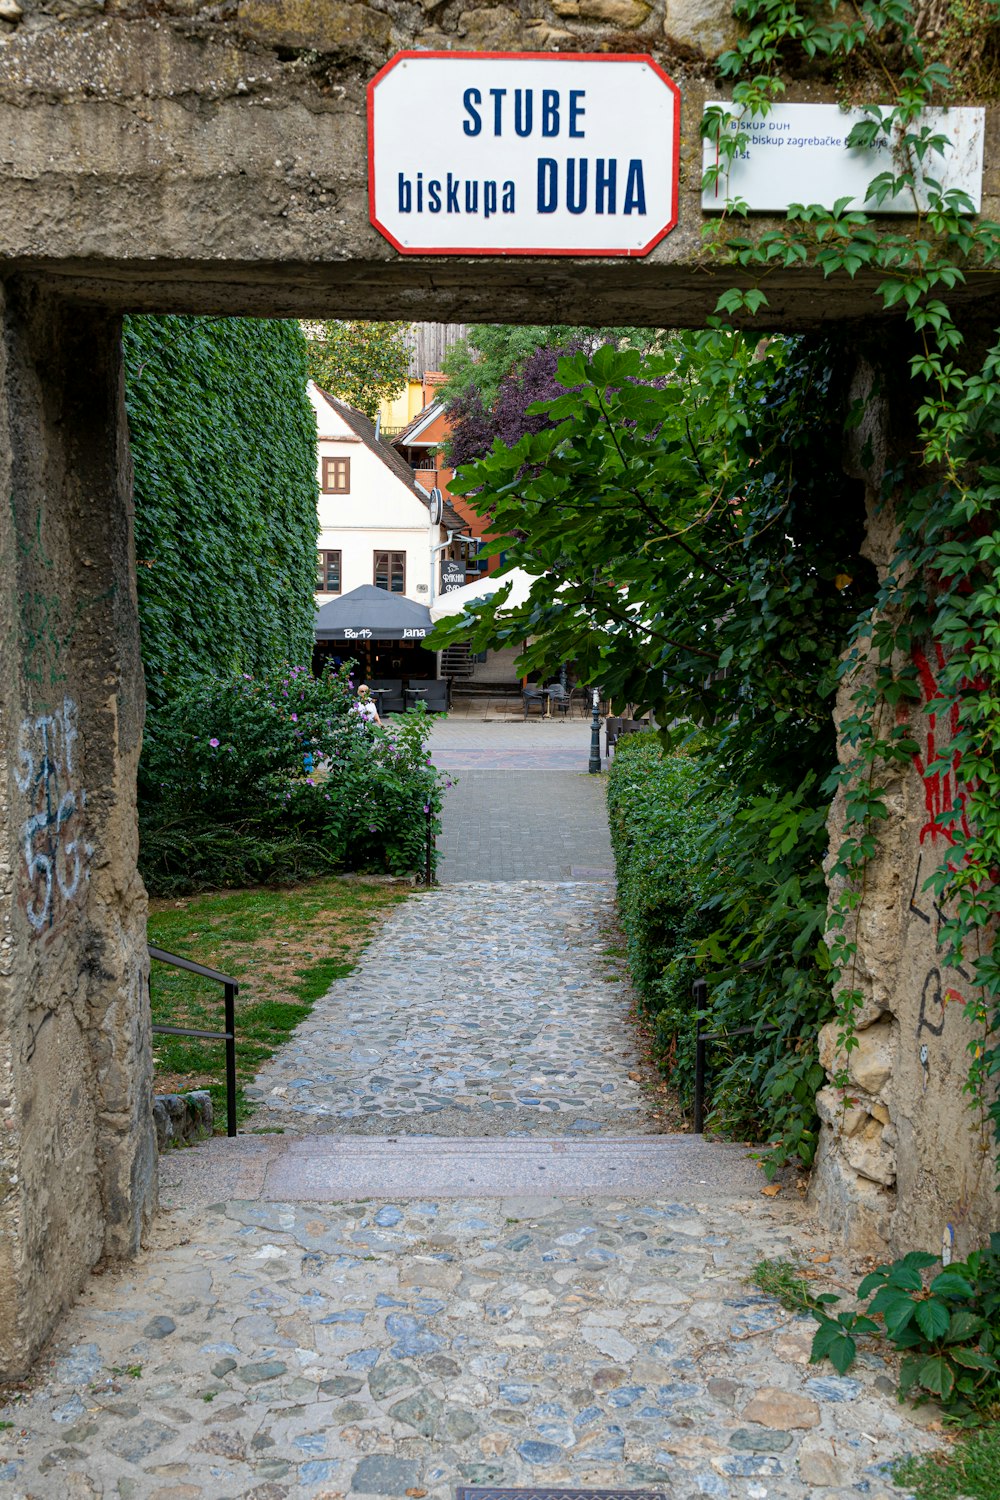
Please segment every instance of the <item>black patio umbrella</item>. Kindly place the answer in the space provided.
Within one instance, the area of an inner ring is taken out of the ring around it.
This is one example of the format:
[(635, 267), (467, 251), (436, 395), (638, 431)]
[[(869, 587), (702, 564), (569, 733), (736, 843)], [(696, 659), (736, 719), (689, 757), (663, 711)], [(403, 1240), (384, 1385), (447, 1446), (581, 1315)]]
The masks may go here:
[(431, 632), (432, 624), (428, 607), (373, 585), (364, 585), (323, 605), (315, 615), (315, 637), (317, 641), (357, 642), (374, 641), (420, 641)]

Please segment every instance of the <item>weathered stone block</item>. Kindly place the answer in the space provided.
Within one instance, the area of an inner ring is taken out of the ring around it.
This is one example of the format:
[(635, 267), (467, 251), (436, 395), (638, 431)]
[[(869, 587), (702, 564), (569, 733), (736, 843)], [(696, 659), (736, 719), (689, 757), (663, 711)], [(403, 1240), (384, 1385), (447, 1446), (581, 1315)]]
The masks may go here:
[(864, 1130), (844, 1139), (842, 1143), (842, 1150), (848, 1164), (862, 1177), (890, 1188), (896, 1182), (897, 1168), (897, 1153), (886, 1139), (884, 1130), (878, 1121), (872, 1120)]
[(845, 1069), (851, 1083), (868, 1094), (877, 1095), (885, 1088), (892, 1075), (894, 1040), (892, 1021), (881, 1019), (856, 1032), (857, 1045), (848, 1052), (837, 1047), (837, 1039), (843, 1029), (838, 1021), (829, 1023), (821, 1029), (819, 1036), (819, 1056), (821, 1064), (831, 1077)]
[(668, 42), (690, 48), (705, 59), (714, 59), (734, 45), (740, 34), (740, 27), (734, 17), (728, 0), (667, 0), (667, 11), (664, 23), (664, 32)]
[(559, 17), (603, 22), (626, 28), (638, 27), (649, 18), (652, 7), (650, 0), (553, 0), (553, 9)]
[(278, 5), (272, 0), (239, 0), (237, 11), (237, 28), (245, 34), (270, 44), (314, 50), (319, 53), (353, 53), (370, 55), (391, 51), (392, 29), (390, 17), (373, 6), (359, 3), (339, 3), (335, 0), (282, 0)]
[(851, 1081), (869, 1094), (878, 1094), (885, 1086), (892, 1074), (893, 1058), (893, 1027), (889, 1021), (881, 1021), (857, 1033), (857, 1046), (850, 1053), (848, 1068)]
[(519, 45), (521, 34), (521, 18), (515, 11), (507, 6), (498, 5), (463, 11), (458, 17), (457, 32), (465, 48), (472, 50), (515, 50)]
[(808, 1429), (817, 1426), (821, 1417), (817, 1402), (793, 1392), (766, 1386), (760, 1390), (742, 1412), (743, 1420), (780, 1430)]
[(189, 1144), (211, 1136), (213, 1128), (213, 1102), (207, 1090), (199, 1090), (186, 1093), (155, 1096), (153, 1100), (153, 1115), (157, 1138), (157, 1147), (160, 1154), (173, 1147)]
[(822, 1488), (844, 1486), (849, 1482), (850, 1466), (837, 1455), (834, 1445), (830, 1440), (815, 1436), (804, 1439), (797, 1454), (799, 1475), (806, 1484)]

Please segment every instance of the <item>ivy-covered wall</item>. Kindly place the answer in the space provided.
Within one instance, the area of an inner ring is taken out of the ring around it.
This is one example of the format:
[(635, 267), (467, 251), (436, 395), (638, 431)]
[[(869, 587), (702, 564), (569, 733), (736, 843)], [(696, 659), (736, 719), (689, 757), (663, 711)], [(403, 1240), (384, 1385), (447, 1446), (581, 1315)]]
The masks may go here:
[(263, 671), (287, 660), (308, 662), (312, 647), (317, 528), (316, 429), (306, 390), (306, 347), (296, 321), (140, 316), (125, 323), (126, 400), (135, 473), (135, 526), (142, 647), (148, 697), (155, 705), (179, 682), (204, 672)]

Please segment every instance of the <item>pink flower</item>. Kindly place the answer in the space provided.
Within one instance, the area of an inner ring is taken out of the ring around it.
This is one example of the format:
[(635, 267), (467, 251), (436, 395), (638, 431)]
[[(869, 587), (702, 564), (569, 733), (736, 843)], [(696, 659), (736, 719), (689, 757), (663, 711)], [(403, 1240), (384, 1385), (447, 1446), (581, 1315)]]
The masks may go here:
[(292, 713), (290, 717), (292, 722), (297, 722), (298, 718), (297, 714)]
[(209, 743), (212, 748), (218, 748), (220, 744), (220, 740), (214, 737), (209, 739)]

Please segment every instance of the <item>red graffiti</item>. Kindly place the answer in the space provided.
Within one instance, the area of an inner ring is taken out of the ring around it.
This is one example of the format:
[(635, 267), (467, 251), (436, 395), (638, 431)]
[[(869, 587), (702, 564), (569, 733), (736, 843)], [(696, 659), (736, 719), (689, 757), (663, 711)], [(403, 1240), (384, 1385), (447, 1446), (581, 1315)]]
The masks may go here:
[[(947, 757), (947, 744), (959, 730), (959, 711), (957, 703), (951, 703), (946, 723), (939, 731), (938, 712), (926, 711), (926, 747), (923, 756), (918, 750), (911, 759), (923, 782), (927, 819), (920, 831), (919, 838), (922, 845), (928, 836), (933, 843), (940, 834), (950, 845), (956, 843), (957, 828), (965, 838), (971, 835), (965, 811), (967, 793), (961, 781), (961, 755), (956, 752)], [(918, 671), (924, 704), (928, 705), (943, 696), (939, 689), (935, 673), (945, 666), (945, 655), (940, 645), (933, 646), (936, 670), (921, 649), (914, 649), (913, 659)], [(942, 771), (938, 760), (945, 760), (948, 768)], [(944, 754), (938, 739), (944, 740)]]

